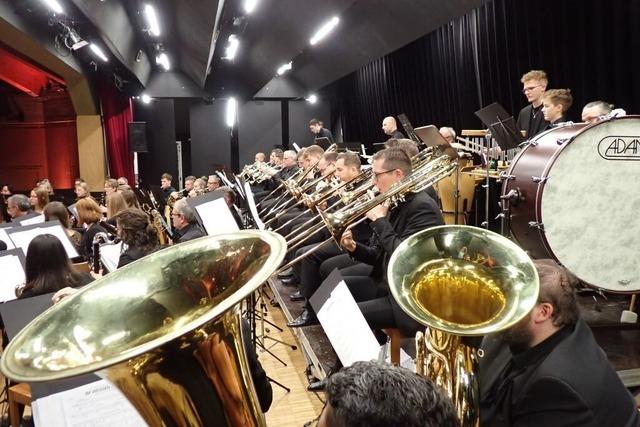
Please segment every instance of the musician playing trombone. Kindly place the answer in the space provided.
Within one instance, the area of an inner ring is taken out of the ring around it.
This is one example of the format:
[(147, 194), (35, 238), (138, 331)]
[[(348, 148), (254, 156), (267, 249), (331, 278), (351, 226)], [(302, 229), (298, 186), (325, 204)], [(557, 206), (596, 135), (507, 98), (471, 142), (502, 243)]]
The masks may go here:
[[(386, 272), (389, 259), (392, 253), (404, 239), (419, 231), (443, 224), (442, 214), (436, 203), (425, 191), (415, 193), (408, 192), (401, 201), (392, 209), (385, 203), (376, 206), (366, 213), (374, 234), (368, 245), (355, 241), (351, 232), (346, 230), (341, 239), (341, 245), (354, 259), (373, 266), (370, 276), (345, 276), (345, 281), (370, 327), (375, 330), (398, 327), (405, 336), (412, 336), (423, 327), (402, 311), (390, 293), (386, 279)], [(412, 165), (409, 157), (403, 150), (396, 148), (388, 148), (373, 155), (372, 178), (381, 193), (385, 192), (412, 172)]]

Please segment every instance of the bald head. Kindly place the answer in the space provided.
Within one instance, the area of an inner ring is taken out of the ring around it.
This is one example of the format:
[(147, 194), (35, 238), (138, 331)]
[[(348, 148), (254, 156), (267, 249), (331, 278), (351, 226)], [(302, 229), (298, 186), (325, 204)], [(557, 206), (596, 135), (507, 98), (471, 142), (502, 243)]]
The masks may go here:
[(393, 135), (393, 134), (397, 129), (397, 124), (395, 118), (391, 116), (387, 116), (389, 117), (384, 118), (382, 124), (382, 129), (386, 135)]

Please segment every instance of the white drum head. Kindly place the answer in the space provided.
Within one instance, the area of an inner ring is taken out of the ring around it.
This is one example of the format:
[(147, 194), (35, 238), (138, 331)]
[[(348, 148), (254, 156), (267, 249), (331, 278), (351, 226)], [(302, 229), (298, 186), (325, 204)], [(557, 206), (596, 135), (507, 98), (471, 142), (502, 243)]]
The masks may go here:
[[(549, 178), (544, 187), (541, 205), (541, 215), (547, 241), (554, 254), (561, 263), (584, 282), (614, 292), (636, 292), (640, 290), (640, 271), (638, 258), (640, 247), (640, 118), (629, 117), (598, 124), (587, 128), (559, 152), (555, 161), (545, 173)], [(628, 144), (637, 144), (637, 150), (632, 147)]]

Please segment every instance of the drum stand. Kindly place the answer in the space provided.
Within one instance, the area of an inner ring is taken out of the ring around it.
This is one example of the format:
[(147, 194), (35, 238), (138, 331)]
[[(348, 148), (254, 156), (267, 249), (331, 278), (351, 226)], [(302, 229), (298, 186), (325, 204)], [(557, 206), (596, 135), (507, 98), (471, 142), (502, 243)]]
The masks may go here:
[(490, 157), (492, 136), (490, 131), (487, 131), (485, 135), (486, 145), (486, 153), (485, 158), (486, 168), (485, 191), (485, 221), (482, 222), (480, 226), (485, 228), (489, 231), (489, 222), (490, 200), (490, 163), (491, 165)]

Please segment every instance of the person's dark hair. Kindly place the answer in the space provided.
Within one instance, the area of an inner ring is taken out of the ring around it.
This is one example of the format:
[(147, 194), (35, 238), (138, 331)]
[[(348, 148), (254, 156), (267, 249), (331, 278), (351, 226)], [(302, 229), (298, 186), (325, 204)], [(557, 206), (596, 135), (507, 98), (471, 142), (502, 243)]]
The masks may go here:
[(283, 157), (283, 153), (284, 153), (282, 149), (276, 148), (271, 151), (271, 154), (274, 154), (277, 158), (282, 159)]
[(563, 114), (571, 107), (573, 102), (573, 98), (570, 89), (551, 89), (544, 92), (543, 99), (547, 100), (554, 105), (561, 105)]
[(213, 191), (216, 193), (223, 193), (223, 195), (228, 206), (230, 206), (234, 204), (236, 199), (236, 195), (234, 190), (230, 187), (226, 186), (222, 186)]
[(158, 245), (158, 238), (156, 232), (150, 223), (148, 215), (142, 211), (136, 208), (128, 208), (118, 213), (115, 217), (120, 233), (120, 237), (124, 243), (131, 247), (138, 247), (147, 252), (153, 251)]
[(46, 221), (55, 220), (61, 221), (60, 222), (65, 229), (69, 229), (69, 215), (67, 209), (64, 204), (58, 201), (54, 201), (47, 204), (44, 209), (43, 213)]
[(321, 122), (318, 120), (314, 118), (310, 120), (309, 123), (310, 126), (321, 125)]
[(138, 200), (135, 194), (132, 189), (128, 189), (126, 190), (122, 190), (121, 192), (122, 196), (124, 199), (127, 208), (138, 208), (139, 210), (140, 206)]
[(13, 186), (10, 184), (3, 184), (1, 185), (0, 186), (0, 190), (6, 186), (8, 190), (12, 195), (13, 193)]
[(419, 151), (417, 144), (413, 140), (405, 138), (397, 139), (396, 142), (395, 148), (398, 148), (404, 151), (407, 155), (410, 158), (414, 157)]
[(194, 176), (190, 175), (191, 176), (187, 176), (184, 180), (185, 184), (187, 182), (185, 181), (190, 181), (195, 182), (196, 179), (198, 179)]
[(327, 425), (344, 427), (377, 426), (428, 427), (458, 427), (459, 423), (451, 401), (439, 387), (429, 380), (403, 368), (377, 362), (357, 362), (349, 367), (343, 369), (328, 378), (326, 389), (327, 403), (331, 405), (327, 414)]
[(372, 160), (374, 161), (382, 159), (383, 161), (383, 167), (387, 170), (392, 170), (399, 169), (403, 171), (405, 175), (411, 174), (412, 168), (411, 161), (409, 157), (403, 149), (396, 147), (381, 150), (373, 155)]
[(172, 175), (168, 173), (163, 173), (161, 176), (162, 179), (165, 179), (169, 181), (172, 181)]
[(341, 153), (337, 155), (336, 161), (342, 159), (346, 167), (355, 167), (360, 170), (361, 164), (360, 156), (357, 153), (349, 151), (347, 152)]
[(69, 286), (73, 287), (79, 284), (75, 275), (72, 271), (70, 262), (63, 246), (59, 239), (55, 236), (50, 234), (43, 234), (35, 237), (30, 243), (27, 250), (25, 274), (26, 278), (26, 284), (22, 294), (28, 294), (32, 296), (54, 292)]
[(28, 212), (31, 208), (30, 201), (28, 197), (26, 195), (22, 194), (14, 194), (7, 199), (7, 204), (11, 203), (15, 204), (18, 209), (22, 212)]
[(577, 283), (577, 279), (565, 269), (550, 259), (534, 260), (539, 277), (540, 283), (540, 288), (538, 300), (539, 303), (549, 303), (554, 307), (552, 317), (552, 322), (555, 327), (562, 327), (574, 324), (579, 319), (579, 312), (575, 287)]

